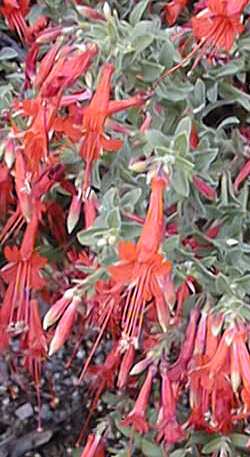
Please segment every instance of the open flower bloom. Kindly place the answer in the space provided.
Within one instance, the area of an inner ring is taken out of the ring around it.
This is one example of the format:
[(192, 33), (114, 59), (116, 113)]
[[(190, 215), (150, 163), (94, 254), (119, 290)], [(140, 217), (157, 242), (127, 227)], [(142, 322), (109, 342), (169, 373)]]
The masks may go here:
[(46, 264), (46, 260), (34, 251), (28, 259), (23, 260), (21, 250), (16, 247), (6, 247), (4, 251), (5, 256), (9, 263), (1, 269), (1, 276), (8, 285), (5, 295), (0, 314), (0, 321), (1, 333), (2, 337), (5, 332), (10, 335), (21, 333), (29, 328), (31, 315), (30, 302), (32, 292), (43, 287), (44, 285), (44, 281), (41, 275), (41, 269)]
[(24, 41), (28, 41), (29, 37), (29, 28), (25, 21), (25, 17), (29, 10), (29, 6), (30, 0), (3, 0), (2, 5), (0, 8), (0, 13), (3, 14), (9, 26), (10, 30), (16, 30), (20, 38)]
[[(137, 341), (140, 335), (147, 306), (147, 304), (153, 302), (155, 307), (159, 322), (165, 332), (169, 321), (169, 308), (173, 303), (169, 302), (174, 300), (171, 276), (172, 270), (172, 264), (158, 253), (163, 233), (163, 194), (167, 183), (164, 177), (156, 176), (151, 180), (151, 194), (148, 212), (141, 235), (137, 244), (127, 241), (121, 241), (119, 244), (119, 253), (120, 261), (115, 265), (109, 267), (109, 271), (115, 284), (126, 291), (126, 298), (122, 318), (122, 330), (124, 339)], [(167, 283), (172, 287), (165, 287)]]
[(204, 329), (197, 332), (197, 337), (192, 364), (192, 368), (189, 373), (190, 385), (190, 396), (191, 414), (189, 418), (189, 425), (193, 425), (197, 430), (203, 428), (211, 433), (215, 432), (226, 433), (231, 431), (234, 424), (234, 420), (249, 417), (250, 413), (250, 405), (249, 401), (250, 395), (250, 356), (247, 341), (248, 330), (244, 324), (235, 322), (229, 327), (223, 330), (223, 319), (219, 316), (209, 314), (208, 316), (204, 315), (199, 324)]
[(246, 5), (249, 3), (248, 0), (208, 0), (207, 7), (201, 11), (195, 16), (192, 19), (192, 25), (193, 33), (196, 39), (204, 42), (204, 50), (230, 51), (238, 34), (243, 33), (244, 27), (241, 22), (241, 14)]
[(11, 236), (14, 231), (17, 233), (25, 223), (27, 224), (21, 248), (23, 257), (29, 257), (28, 251), (32, 252), (35, 243), (35, 239), (37, 232), (38, 224), (45, 207), (41, 200), (41, 199), (49, 190), (54, 184), (62, 178), (64, 172), (64, 168), (62, 165), (48, 166), (42, 173), (41, 170), (38, 177), (30, 173), (27, 164), (20, 150), (16, 155), (15, 170), (15, 188), (18, 199), (17, 200), (17, 206), (15, 212), (10, 216), (2, 230), (0, 236), (1, 243), (4, 243)]
[(121, 241), (118, 246), (120, 261), (108, 268), (111, 278), (111, 287), (101, 293), (101, 301), (98, 307), (100, 314), (97, 324), (100, 329), (98, 336), (86, 361), (80, 377), (80, 381), (86, 372), (95, 351), (106, 329), (111, 325), (112, 319), (116, 318), (116, 326), (119, 330), (119, 354), (129, 351), (130, 357), (125, 356), (125, 361), (121, 364), (118, 382), (121, 389), (125, 386), (128, 373), (128, 368), (133, 361), (134, 349), (138, 348), (139, 338), (143, 330), (144, 316), (147, 310), (147, 306), (153, 305), (153, 309), (163, 330), (166, 331), (169, 323), (169, 310), (175, 302), (175, 292), (172, 280), (172, 263), (158, 253), (164, 231), (164, 212), (163, 197), (165, 189), (168, 183), (166, 178), (162, 176), (154, 176), (151, 181), (151, 193), (149, 206), (142, 232), (137, 244), (127, 241)]
[(43, 97), (49, 97), (54, 96), (66, 88), (73, 85), (78, 78), (86, 72), (97, 52), (97, 48), (95, 45), (87, 46), (85, 51), (81, 52), (74, 46), (62, 46), (59, 44), (55, 44), (48, 52), (42, 60), (40, 64), (39, 72), (37, 74), (34, 83), (35, 87), (40, 90), (40, 95)]
[(83, 138), (80, 153), (85, 162), (85, 168), (83, 188), (83, 194), (85, 194), (89, 187), (91, 182), (91, 173), (93, 162), (99, 158), (103, 150), (114, 152), (118, 151), (122, 146), (123, 142), (119, 139), (111, 139), (105, 132), (105, 122), (107, 118), (113, 114), (134, 106), (140, 106), (145, 102), (145, 97), (139, 94), (126, 100), (110, 100), (111, 83), (111, 79), (114, 72), (114, 65), (107, 63), (101, 67), (100, 79), (94, 95), (89, 105), (84, 109), (83, 114), (82, 132)]
[(22, 144), (24, 148), (24, 154), (28, 161), (29, 169), (35, 173), (38, 171), (41, 161), (44, 162), (48, 160), (49, 150), (49, 137), (51, 136), (53, 124), (57, 111), (60, 105), (61, 95), (52, 98), (49, 103), (39, 95), (33, 99), (25, 99), (20, 105), (22, 115), (28, 119), (28, 128), (17, 134), (22, 141)]
[(40, 317), (38, 304), (36, 300), (32, 299), (30, 302), (30, 321), (28, 330), (25, 338), (22, 345), (22, 348), (25, 352), (25, 356), (24, 363), (33, 378), (36, 385), (39, 385), (40, 381), (41, 369), (41, 364), (46, 356), (47, 352), (47, 343), (46, 338), (41, 325), (41, 321)]
[(178, 17), (187, 4), (188, 0), (172, 0), (171, 2), (166, 5), (164, 9), (165, 11), (165, 15), (167, 23), (171, 26), (174, 25)]

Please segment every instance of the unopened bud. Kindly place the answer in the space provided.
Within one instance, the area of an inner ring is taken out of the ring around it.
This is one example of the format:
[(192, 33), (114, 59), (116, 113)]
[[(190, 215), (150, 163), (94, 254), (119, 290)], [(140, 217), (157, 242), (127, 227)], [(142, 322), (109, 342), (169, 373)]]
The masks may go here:
[(108, 244), (111, 246), (115, 245), (117, 240), (116, 236), (114, 235), (110, 235), (108, 238)]
[(104, 4), (103, 8), (103, 12), (106, 19), (109, 20), (112, 16), (111, 10), (110, 6), (107, 1)]
[(99, 239), (97, 242), (97, 246), (99, 247), (103, 247), (107, 245), (107, 239), (103, 238)]
[(139, 160), (137, 161), (131, 162), (129, 165), (129, 170), (130, 170), (137, 173), (142, 173), (146, 171), (148, 165), (148, 161), (144, 160)]
[(88, 70), (85, 75), (85, 80), (87, 87), (91, 89), (93, 85), (93, 80), (92, 75)]

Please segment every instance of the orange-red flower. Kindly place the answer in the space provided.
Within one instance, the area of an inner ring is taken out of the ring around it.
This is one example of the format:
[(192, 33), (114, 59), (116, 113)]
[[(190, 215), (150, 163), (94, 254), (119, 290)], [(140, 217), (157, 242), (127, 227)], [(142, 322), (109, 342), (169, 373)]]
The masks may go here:
[(51, 355), (62, 347), (65, 342), (70, 334), (77, 315), (77, 307), (81, 301), (80, 297), (74, 294), (73, 290), (70, 289), (64, 293), (63, 297), (56, 302), (50, 309), (46, 315), (44, 319), (44, 328), (45, 330), (59, 320), (55, 333), (50, 343), (49, 355)]
[(4, 15), (7, 22), (9, 26), (10, 30), (16, 30), (18, 34), (23, 41), (28, 41), (29, 35), (29, 28), (25, 21), (25, 17), (29, 11), (29, 7), (30, 1), (28, 0), (3, 0), (2, 5), (0, 8), (0, 13)]
[[(164, 331), (167, 329), (169, 318), (169, 307), (174, 303), (168, 303), (169, 299), (168, 289), (165, 290), (166, 281), (171, 283), (171, 278), (172, 264), (158, 253), (163, 233), (163, 194), (167, 183), (165, 179), (157, 176), (152, 179), (151, 188), (152, 189), (148, 212), (142, 232), (138, 242), (136, 245), (128, 241), (121, 241), (119, 244), (119, 255), (120, 261), (115, 265), (108, 268), (114, 282), (121, 288), (126, 290), (126, 299), (123, 311), (122, 322), (123, 338), (128, 340), (132, 339), (138, 340), (141, 330), (147, 305), (147, 303), (153, 302), (157, 313), (158, 319)], [(171, 301), (175, 298), (171, 295)]]
[(167, 23), (171, 26), (174, 25), (177, 19), (181, 12), (187, 4), (188, 0), (172, 0), (171, 2), (166, 5), (164, 9), (165, 11), (165, 15)]
[(242, 183), (250, 174), (250, 160), (248, 160), (243, 166), (240, 170), (234, 182), (234, 187), (237, 192), (239, 188)]
[(30, 373), (33, 378), (36, 385), (38, 386), (40, 382), (41, 374), (41, 363), (45, 358), (47, 354), (47, 342), (41, 324), (38, 302), (33, 299), (30, 302), (30, 318), (29, 327), (25, 338), (22, 345), (22, 348), (25, 352), (24, 364)]
[(237, 2), (234, 0), (208, 0), (207, 7), (192, 18), (192, 27), (195, 38), (199, 41), (203, 41), (207, 50), (211, 49), (219, 50), (230, 51), (237, 35), (243, 32), (244, 28), (243, 24), (241, 22), (241, 14), (246, 5), (249, 3), (248, 0), (238, 0)]
[(3, 164), (0, 164), (0, 218), (1, 220), (5, 220), (9, 206), (13, 204), (15, 200), (14, 198), (13, 191), (13, 182), (11, 177), (9, 173), (9, 170), (7, 166)]
[(158, 442), (162, 441), (166, 445), (175, 443), (181, 441), (185, 438), (185, 433), (182, 426), (177, 422), (176, 413), (176, 405), (178, 394), (178, 385), (170, 382), (167, 370), (163, 363), (163, 367), (161, 369), (161, 406), (157, 422), (156, 427), (159, 431), (156, 438)]
[(43, 97), (53, 97), (66, 88), (74, 84), (75, 81), (87, 70), (96, 54), (97, 54), (97, 45), (88, 45), (85, 52), (81, 52), (74, 46), (62, 46), (59, 44), (55, 44), (48, 52), (42, 60), (34, 83), (35, 87), (40, 90), (40, 95)]
[(103, 150), (114, 152), (118, 151), (122, 146), (123, 142), (119, 139), (111, 139), (105, 132), (105, 122), (107, 118), (113, 114), (133, 106), (139, 106), (143, 104), (146, 98), (141, 95), (137, 95), (126, 100), (115, 101), (110, 101), (111, 80), (114, 70), (114, 65), (107, 63), (102, 66), (99, 83), (96, 89), (96, 91), (89, 105), (84, 109), (83, 116), (82, 130), (83, 138), (80, 153), (85, 162), (85, 168), (83, 188), (83, 193), (85, 194), (89, 187), (91, 182), (91, 173), (93, 164), (100, 156)]
[(122, 422), (122, 426), (132, 426), (137, 432), (142, 433), (147, 433), (149, 429), (149, 426), (146, 419), (146, 412), (148, 404), (152, 386), (153, 379), (155, 374), (156, 370), (154, 366), (150, 366), (147, 372), (147, 375), (143, 385), (139, 393), (138, 397), (132, 410), (128, 415)]
[(101, 435), (97, 434), (92, 434), (88, 436), (88, 439), (85, 447), (81, 455), (81, 457), (105, 457), (104, 443), (103, 442)]
[(4, 251), (5, 256), (8, 262), (1, 270), (1, 276), (8, 285), (0, 312), (0, 322), (1, 332), (2, 336), (6, 332), (10, 335), (26, 331), (29, 327), (31, 315), (30, 302), (32, 296), (32, 292), (43, 287), (45, 283), (41, 275), (41, 270), (45, 265), (47, 260), (34, 251), (29, 258), (25, 259), (22, 258), (22, 251), (16, 247), (6, 247)]
[(209, 185), (201, 178), (200, 178), (197, 176), (193, 176), (193, 183), (196, 189), (209, 200), (216, 200), (217, 196), (217, 193), (215, 189), (214, 189)]

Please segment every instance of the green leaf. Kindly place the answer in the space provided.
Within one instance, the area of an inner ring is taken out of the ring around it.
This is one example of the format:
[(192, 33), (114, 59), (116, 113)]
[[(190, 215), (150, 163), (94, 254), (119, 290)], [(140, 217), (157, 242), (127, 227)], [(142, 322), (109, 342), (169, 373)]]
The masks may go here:
[(143, 437), (141, 444), (141, 450), (144, 456), (149, 457), (163, 457), (163, 454), (161, 448), (155, 444), (144, 438)]
[(83, 448), (74, 448), (76, 449), (72, 449), (72, 457), (80, 457), (83, 451)]
[(190, 192), (190, 186), (189, 179), (186, 173), (179, 169), (176, 169), (174, 173), (172, 183), (173, 187), (177, 193), (183, 197), (188, 197)]
[(143, 51), (148, 47), (150, 46), (154, 39), (154, 36), (151, 34), (145, 34), (143, 35), (134, 37), (131, 43), (131, 44), (138, 54), (139, 53)]
[(9, 60), (17, 57), (18, 55), (17, 51), (14, 49), (10, 47), (3, 47), (0, 51), (0, 61), (5, 60)]
[(77, 233), (77, 237), (80, 244), (87, 246), (91, 246), (95, 243), (97, 239), (103, 238), (107, 231), (107, 227), (95, 227), (84, 230), (83, 230)]
[(238, 102), (246, 111), (250, 111), (250, 95), (249, 95), (245, 92), (244, 92), (232, 85), (224, 81), (219, 84), (219, 92), (221, 97), (231, 102)]
[(234, 446), (235, 446), (239, 448), (245, 449), (250, 442), (250, 436), (248, 435), (243, 434), (239, 433), (232, 433), (231, 435), (230, 433), (230, 438)]
[(135, 205), (141, 196), (142, 192), (143, 191), (139, 188), (136, 188), (129, 191), (124, 195), (121, 197), (120, 202), (121, 206), (125, 212), (133, 212), (134, 210)]
[(167, 100), (175, 102), (180, 101), (187, 99), (189, 92), (190, 94), (193, 90), (193, 85), (192, 85), (187, 81), (183, 82), (177, 78), (173, 79), (168, 79), (163, 81), (157, 86), (156, 91), (156, 92), (158, 96)]
[(203, 447), (202, 452), (204, 454), (209, 454), (217, 450), (220, 450), (223, 446), (225, 444), (225, 440), (224, 437), (217, 437), (213, 439)]
[(160, 131), (155, 129), (149, 129), (146, 133), (146, 138), (147, 140), (150, 144), (152, 148), (153, 149), (157, 147), (168, 147), (170, 146), (170, 142), (166, 136)]
[(140, 236), (142, 229), (142, 225), (135, 222), (125, 222), (123, 221), (121, 225), (120, 237), (123, 239), (128, 240), (132, 240)]
[(181, 62), (181, 57), (174, 45), (170, 40), (167, 40), (163, 45), (160, 52), (159, 60), (160, 64), (161, 64), (167, 69), (172, 67), (174, 63), (178, 63)]
[(139, 22), (143, 15), (149, 3), (149, 0), (141, 0), (133, 9), (129, 17), (129, 22), (133, 25), (134, 25)]
[(185, 449), (179, 449), (177, 450), (173, 451), (175, 452), (171, 452), (169, 457), (185, 457), (186, 453)]
[(244, 69), (244, 64), (243, 60), (237, 60), (235, 59), (224, 65), (221, 65), (216, 68), (210, 70), (209, 75), (209, 76), (213, 76), (216, 79), (221, 78), (226, 76), (230, 76), (238, 73)]
[(223, 294), (228, 292), (229, 290), (229, 285), (226, 277), (221, 273), (219, 273), (216, 278), (215, 285), (216, 290), (218, 293), (219, 294)]
[(192, 125), (192, 121), (190, 117), (189, 116), (185, 116), (187, 117), (182, 118), (178, 124), (177, 129), (176, 127), (175, 135), (177, 135), (181, 133), (185, 133), (189, 139), (191, 133)]
[(189, 139), (186, 133), (185, 132), (181, 132), (175, 139), (174, 144), (174, 149), (176, 153), (181, 155), (184, 156), (188, 153), (189, 149)]
[(159, 78), (164, 68), (164, 67), (156, 63), (151, 62), (149, 61), (143, 60), (139, 63), (141, 63), (141, 67), (140, 74), (141, 79), (146, 82), (152, 82)]
[(115, 208), (106, 215), (105, 220), (109, 228), (119, 230), (121, 226), (121, 220), (119, 208), (117, 208), (119, 207)]
[(191, 101), (193, 106), (193, 111), (196, 115), (198, 113), (205, 107), (206, 103), (206, 87), (204, 82), (199, 78), (198, 78), (196, 82), (194, 87), (194, 91), (191, 97)]

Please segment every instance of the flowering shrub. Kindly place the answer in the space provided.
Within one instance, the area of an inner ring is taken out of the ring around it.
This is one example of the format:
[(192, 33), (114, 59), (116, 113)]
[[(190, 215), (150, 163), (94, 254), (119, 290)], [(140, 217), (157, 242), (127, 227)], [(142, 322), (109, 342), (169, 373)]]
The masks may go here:
[[(0, 51), (1, 79), (0, 92), (1, 120), (0, 206), (2, 259), (0, 275), (0, 346), (3, 353), (17, 347), (11, 354), (20, 370), (25, 368), (33, 380), (40, 405), (40, 382), (46, 360), (71, 340), (75, 345), (74, 355), (85, 341), (89, 347), (78, 379), (89, 388), (88, 418), (78, 442), (83, 448), (82, 457), (145, 455), (149, 457), (169, 455), (173, 457), (210, 455), (214, 457), (248, 455), (250, 446), (248, 421), (250, 417), (250, 272), (249, 225), (250, 125), (249, 65), (250, 49), (249, 26), (250, 1), (246, 0), (183, 0), (57, 1), (2, 0), (0, 8), (2, 33), (6, 44)], [(96, 409), (101, 401), (108, 406), (100, 418)], [(97, 350), (102, 352), (102, 362), (96, 358)]]

